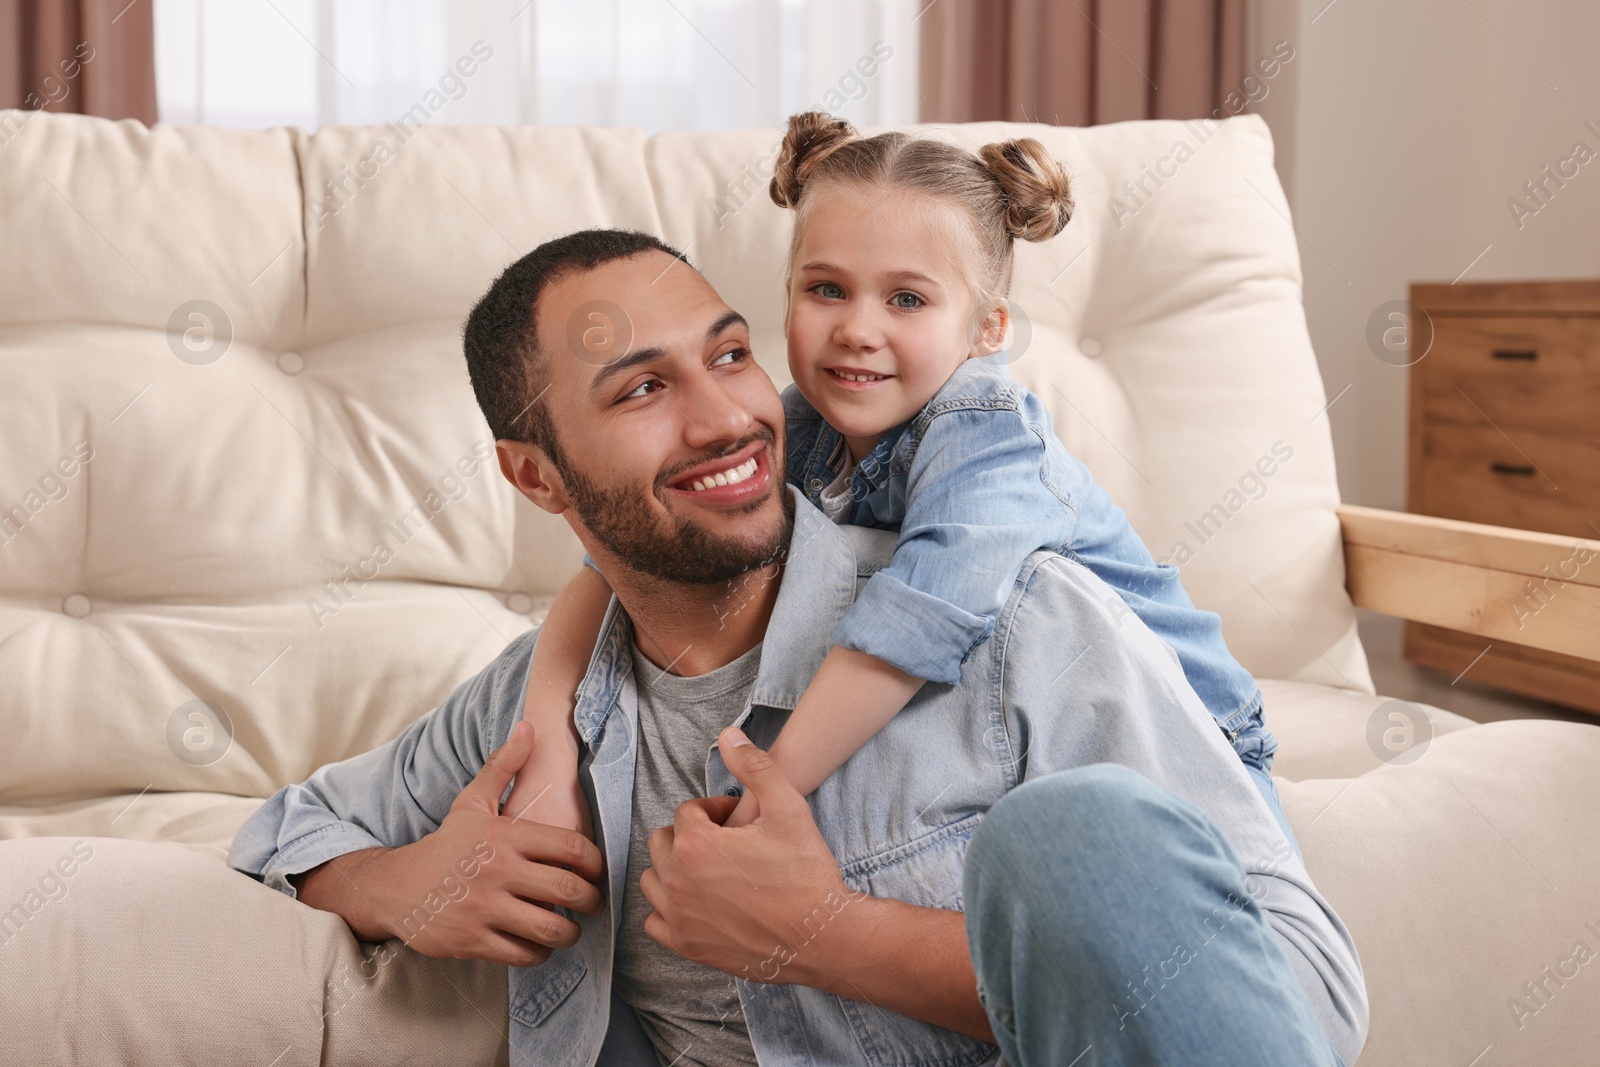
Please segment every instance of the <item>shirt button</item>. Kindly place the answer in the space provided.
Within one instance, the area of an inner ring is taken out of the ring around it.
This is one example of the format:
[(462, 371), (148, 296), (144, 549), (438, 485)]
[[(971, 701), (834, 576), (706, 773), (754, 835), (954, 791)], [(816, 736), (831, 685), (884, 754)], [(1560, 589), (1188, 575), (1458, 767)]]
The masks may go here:
[(810, 488), (814, 491), (819, 491), (824, 487), (823, 482), (820, 478), (812, 478), (810, 482)]

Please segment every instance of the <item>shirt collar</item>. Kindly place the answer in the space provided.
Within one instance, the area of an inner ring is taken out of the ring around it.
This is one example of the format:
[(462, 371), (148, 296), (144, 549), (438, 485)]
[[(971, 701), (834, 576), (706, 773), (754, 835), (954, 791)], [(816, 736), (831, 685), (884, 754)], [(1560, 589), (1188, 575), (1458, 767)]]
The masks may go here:
[(786, 486), (795, 506), (794, 526), (777, 596), (768, 624), (761, 665), (751, 696), (751, 704), (793, 710), (832, 647), (831, 636), (837, 624), (856, 599), (857, 562), (853, 544), (842, 528), (830, 520), (794, 486)]
[(587, 671), (577, 691), (574, 718), (580, 736), (586, 745), (594, 745), (606, 718), (616, 705), (624, 677), (631, 676), (632, 662), (629, 647), (631, 640), (631, 623), (614, 594), (601, 624), (600, 634)]
[[(829, 651), (834, 628), (853, 602), (856, 594), (857, 562), (853, 540), (792, 485), (785, 485), (795, 508), (794, 525), (777, 596), (768, 624), (760, 666), (751, 694), (751, 704), (793, 710)], [(614, 595), (601, 625), (601, 635), (576, 696), (575, 721), (585, 744), (593, 744), (616, 703), (625, 677), (632, 676), (631, 623)]]
[(835, 473), (839, 472), (845, 455), (847, 444), (843, 436), (829, 425), (824, 424), (824, 435), (832, 435), (834, 440), (833, 447), (825, 462), (827, 469)]

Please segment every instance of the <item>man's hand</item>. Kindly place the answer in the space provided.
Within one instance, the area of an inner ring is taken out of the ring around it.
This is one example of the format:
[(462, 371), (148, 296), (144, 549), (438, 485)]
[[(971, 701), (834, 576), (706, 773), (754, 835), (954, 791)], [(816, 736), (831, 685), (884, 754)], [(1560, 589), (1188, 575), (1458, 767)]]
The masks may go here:
[(677, 809), (673, 825), (656, 830), (648, 840), (653, 867), (642, 875), (641, 888), (654, 910), (643, 926), (647, 935), (681, 955), (748, 980), (806, 985), (993, 1042), (993, 1033), (979, 998), (960, 911), (919, 907), (849, 889), (802, 796), (767, 753), (752, 745), (739, 729), (729, 727), (718, 740), (725, 764), (759, 805), (756, 821), (737, 829), (722, 825), (737, 806), (734, 798), (722, 796), (687, 801)]
[(418, 952), (437, 957), (482, 959), (525, 968), (545, 962), (553, 949), (572, 946), (579, 936), (579, 926), (544, 905), (559, 904), (586, 914), (598, 913), (603, 903), (594, 883), (602, 874), (602, 856), (594, 844), (576, 832), (499, 814), (500, 797), (533, 751), (533, 728), (519, 721), (508, 739), (457, 797), (439, 829), (411, 845), (390, 849), (371, 849), (338, 858), (307, 873), (299, 895), (307, 904), (340, 914), (361, 938), (399, 937)]
[(867, 895), (849, 889), (805, 802), (768, 754), (750, 743), (740, 730), (729, 727), (718, 740), (725, 764), (759, 804), (759, 817), (750, 825), (732, 830), (722, 825), (739, 802), (725, 795), (687, 801), (677, 809), (673, 825), (655, 830), (648, 842), (653, 866), (642, 875), (641, 888), (654, 911), (644, 922), (647, 935), (685, 957), (750, 980), (806, 983), (807, 963), (812, 963), (840, 913)]

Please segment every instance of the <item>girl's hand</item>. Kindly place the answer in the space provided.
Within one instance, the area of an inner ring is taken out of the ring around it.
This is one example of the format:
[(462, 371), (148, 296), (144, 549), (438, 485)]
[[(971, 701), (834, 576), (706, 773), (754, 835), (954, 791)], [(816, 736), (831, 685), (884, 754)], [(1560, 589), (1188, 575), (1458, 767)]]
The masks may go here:
[(760, 811), (759, 804), (753, 792), (746, 791), (740, 798), (734, 810), (723, 824), (727, 828), (737, 828), (753, 822), (759, 815)]
[(569, 758), (554, 758), (535, 752), (516, 779), (508, 799), (500, 812), (507, 817), (574, 830), (592, 840), (593, 834), (589, 805), (578, 781), (576, 752)]

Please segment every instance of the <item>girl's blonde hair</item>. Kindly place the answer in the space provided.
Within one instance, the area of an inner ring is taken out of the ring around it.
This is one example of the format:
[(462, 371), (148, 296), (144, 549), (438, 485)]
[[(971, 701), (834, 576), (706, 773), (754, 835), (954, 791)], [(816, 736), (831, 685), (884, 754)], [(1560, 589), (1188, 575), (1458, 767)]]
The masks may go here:
[(792, 263), (812, 198), (806, 191), (825, 185), (844, 184), (920, 192), (958, 207), (969, 221), (979, 255), (968, 276), (980, 300), (1006, 297), (1011, 287), (1015, 238), (1038, 242), (1059, 234), (1069, 221), (1073, 207), (1068, 174), (1037, 139), (1025, 138), (987, 144), (975, 154), (947, 143), (891, 131), (865, 139), (851, 123), (820, 111), (791, 115), (769, 190), (775, 204), (797, 210), (790, 258)]

